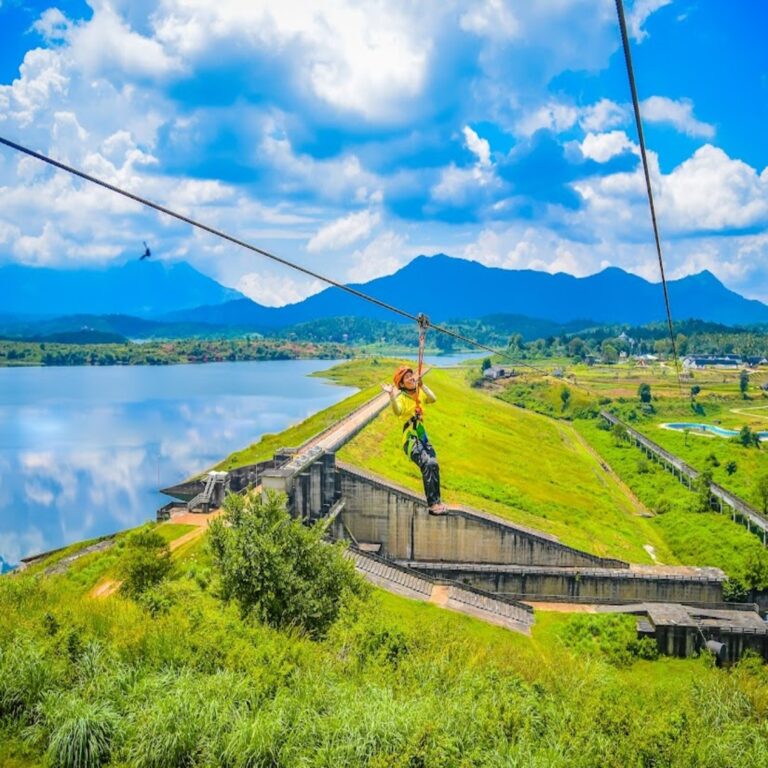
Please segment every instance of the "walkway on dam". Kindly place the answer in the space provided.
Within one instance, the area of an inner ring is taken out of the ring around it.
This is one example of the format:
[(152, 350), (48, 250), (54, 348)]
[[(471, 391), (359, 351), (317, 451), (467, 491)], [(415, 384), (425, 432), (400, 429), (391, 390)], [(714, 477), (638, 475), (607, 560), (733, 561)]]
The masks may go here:
[[(603, 410), (599, 415), (613, 425), (620, 425), (626, 430), (632, 442), (674, 474), (682, 483), (691, 488), (694, 481), (699, 477), (700, 473), (680, 458), (673, 454), (628, 425), (613, 414)], [(768, 519), (756, 509), (741, 498), (716, 483), (710, 483), (710, 495), (717, 501), (720, 511), (726, 506), (731, 509), (731, 516), (735, 521), (738, 515), (744, 520), (750, 530), (754, 528), (761, 532), (764, 545), (768, 545)]]

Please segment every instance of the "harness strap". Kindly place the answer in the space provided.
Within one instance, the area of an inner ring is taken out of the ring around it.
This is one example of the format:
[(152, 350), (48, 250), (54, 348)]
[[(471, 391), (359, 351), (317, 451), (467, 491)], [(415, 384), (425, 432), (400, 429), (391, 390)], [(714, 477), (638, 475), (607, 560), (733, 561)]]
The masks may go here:
[(419, 329), (418, 354), (418, 362), (417, 385), (415, 396), (416, 407), (415, 408), (415, 416), (421, 420), (423, 413), (420, 399), (421, 381), (423, 370), (423, 361), (427, 329), (429, 325), (429, 319), (425, 314), (420, 313), (417, 318)]

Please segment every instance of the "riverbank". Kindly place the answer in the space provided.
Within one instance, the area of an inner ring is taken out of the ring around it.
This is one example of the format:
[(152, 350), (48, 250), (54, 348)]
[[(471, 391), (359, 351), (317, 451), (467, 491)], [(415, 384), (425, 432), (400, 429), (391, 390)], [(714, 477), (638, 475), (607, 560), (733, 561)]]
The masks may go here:
[(131, 342), (116, 344), (73, 344), (42, 342), (19, 342), (0, 339), (0, 367), (52, 366), (108, 366), (193, 364), (219, 362), (306, 359), (348, 359), (359, 354), (358, 350), (344, 344), (303, 342), (257, 338), (217, 339), (208, 340), (192, 339), (171, 341)]

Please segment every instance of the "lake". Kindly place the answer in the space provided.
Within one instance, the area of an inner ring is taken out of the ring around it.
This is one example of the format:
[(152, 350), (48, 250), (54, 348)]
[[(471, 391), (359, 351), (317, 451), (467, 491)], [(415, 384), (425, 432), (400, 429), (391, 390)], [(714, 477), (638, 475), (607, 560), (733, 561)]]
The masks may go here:
[[(169, 366), (0, 368), (0, 559), (15, 564), (23, 557), (134, 526), (154, 518), (156, 509), (169, 500), (158, 491), (214, 464), (232, 452), (258, 440), (265, 433), (279, 432), (357, 391), (308, 375), (332, 367), (333, 360), (286, 360)], [(428, 359), (431, 364), (448, 364), (466, 359), (467, 355)]]

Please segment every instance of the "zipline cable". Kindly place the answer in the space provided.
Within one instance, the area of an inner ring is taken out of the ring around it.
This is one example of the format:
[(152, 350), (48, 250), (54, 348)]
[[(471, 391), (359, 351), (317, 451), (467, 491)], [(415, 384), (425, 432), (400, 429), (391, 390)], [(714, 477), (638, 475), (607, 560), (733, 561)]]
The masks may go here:
[[(415, 315), (319, 273), (271, 253), (254, 245), (178, 212), (114, 185), (46, 155), (37, 152), (27, 147), (0, 136), (0, 143), (10, 148), (132, 200), (208, 233), (303, 273), (380, 307), (417, 323), (421, 329), (423, 315)], [(504, 351), (493, 348), (457, 333), (448, 328), (430, 323), (429, 327), (464, 343), (506, 359), (517, 365), (538, 371), (545, 375), (549, 375), (545, 369), (517, 360)]]
[(644, 173), (649, 204), (662, 283), (668, 327), (674, 360), (679, 392), (682, 398), (682, 386), (680, 368), (674, 333), (670, 302), (665, 272), (660, 238), (653, 196), (638, 97), (624, 12), (623, 0), (615, 0), (620, 27), (625, 61), (630, 87)]

